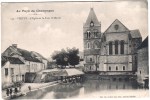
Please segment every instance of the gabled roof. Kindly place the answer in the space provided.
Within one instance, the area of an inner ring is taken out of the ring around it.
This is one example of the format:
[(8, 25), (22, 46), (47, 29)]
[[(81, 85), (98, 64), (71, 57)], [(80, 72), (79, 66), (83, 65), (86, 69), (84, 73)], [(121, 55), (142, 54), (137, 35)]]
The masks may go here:
[(97, 18), (93, 8), (91, 8), (87, 19), (85, 25), (84, 23), (84, 27), (89, 27), (91, 22), (91, 20), (94, 24), (94, 26), (100, 26), (100, 24)]
[[(29, 51), (22, 49), (12, 46), (9, 46), (2, 54), (2, 56), (15, 57), (17, 56), (13, 56), (17, 54), (18, 55), (22, 57), (23, 59), (24, 57), (24, 60), (35, 62), (42, 62), (36, 58), (35, 59), (35, 55), (34, 57), (33, 54)], [(11, 52), (10, 53), (10, 51), (11, 51)]]
[(130, 31), (132, 39), (133, 38), (141, 38), (142, 37), (139, 30), (137, 28), (136, 30), (132, 30)]
[(47, 59), (40, 54), (34, 51), (31, 51), (31, 52), (35, 57), (39, 57), (43, 59), (49, 61)]
[(127, 29), (126, 26), (124, 26), (117, 18), (106, 30), (104, 33), (117, 32), (122, 32), (129, 31), (128, 27)]
[(148, 47), (148, 35), (145, 39), (138, 48), (138, 49), (142, 49), (143, 48)]
[(2, 63), (2, 66), (4, 66), (7, 61), (8, 63), (8, 61), (12, 64), (23, 64), (25, 63), (18, 58), (14, 57), (10, 57), (2, 56), (2, 61), (1, 59)]
[(7, 61), (7, 59), (3, 56), (1, 56), (1, 64), (2, 66), (0, 67), (4, 66)]
[(34, 57), (31, 52), (23, 49), (17, 48), (17, 51), (22, 54), (20, 55), (26, 59), (24, 60), (36, 62), (41, 62), (41, 61)]

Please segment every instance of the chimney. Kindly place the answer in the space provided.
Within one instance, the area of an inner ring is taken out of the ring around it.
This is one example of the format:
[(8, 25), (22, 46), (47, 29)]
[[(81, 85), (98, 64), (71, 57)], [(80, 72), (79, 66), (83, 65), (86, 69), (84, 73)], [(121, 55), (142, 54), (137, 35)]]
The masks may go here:
[(17, 44), (12, 44), (12, 47), (17, 48)]

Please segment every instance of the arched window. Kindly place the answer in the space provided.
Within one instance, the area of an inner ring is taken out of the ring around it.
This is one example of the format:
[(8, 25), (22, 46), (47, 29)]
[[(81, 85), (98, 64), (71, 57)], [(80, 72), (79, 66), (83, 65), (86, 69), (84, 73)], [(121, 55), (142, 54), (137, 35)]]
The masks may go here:
[(91, 33), (89, 31), (89, 37), (88, 35), (89, 39), (91, 37)]
[(87, 46), (88, 50), (90, 47), (90, 43), (88, 41)]
[(86, 34), (86, 38), (88, 38), (88, 31)]
[(98, 32), (96, 32), (96, 37), (98, 37)]
[(123, 70), (125, 70), (125, 66), (123, 66)]
[(93, 48), (97, 49), (98, 47), (99, 49), (99, 44), (100, 46), (99, 41), (94, 41)]
[(118, 66), (116, 66), (116, 72), (118, 70)]
[(112, 55), (112, 42), (109, 42), (109, 54)]
[(91, 71), (91, 67), (90, 65), (90, 69)]
[(124, 54), (124, 41), (121, 41), (120, 44), (120, 53), (123, 54)]
[(92, 58), (90, 58), (90, 61), (92, 61)]
[(87, 31), (87, 38), (90, 38), (91, 34), (91, 32), (89, 31)]
[(109, 71), (111, 71), (111, 67), (109, 65)]
[(98, 31), (96, 30), (94, 30), (94, 37), (98, 37)]
[(115, 54), (118, 54), (118, 41), (115, 41)]

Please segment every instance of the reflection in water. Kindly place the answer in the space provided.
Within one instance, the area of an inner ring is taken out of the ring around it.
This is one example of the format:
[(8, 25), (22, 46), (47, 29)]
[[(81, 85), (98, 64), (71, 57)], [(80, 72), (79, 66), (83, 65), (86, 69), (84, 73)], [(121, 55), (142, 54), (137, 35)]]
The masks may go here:
[(82, 84), (80, 83), (78, 83), (76, 84), (61, 85), (57, 85), (54, 90), (54, 97), (57, 98), (68, 98), (73, 97), (79, 95), (79, 91), (82, 86)]
[(137, 89), (138, 87), (137, 86), (137, 82), (133, 80), (131, 81), (125, 81), (121, 80), (123, 81), (115, 80), (116, 81), (108, 80), (87, 80), (83, 85), (85, 89), (85, 93), (95, 92), (96, 91), (108, 90), (112, 89), (110, 90), (125, 89)]
[(48, 99), (53, 98), (57, 99), (62, 98), (68, 98), (77, 97), (82, 94), (88, 94), (88, 95), (92, 93), (93, 92), (100, 92), (104, 90), (112, 90), (127, 89), (134, 90), (138, 88), (137, 86), (137, 82), (132, 80), (133, 81), (129, 80), (131, 81), (118, 80), (112, 81), (114, 80), (87, 80), (83, 83), (75, 83), (66, 85), (60, 84), (52, 86), (47, 88), (41, 89), (37, 91), (29, 92), (26, 96), (22, 97), (19, 97), (19, 99)]

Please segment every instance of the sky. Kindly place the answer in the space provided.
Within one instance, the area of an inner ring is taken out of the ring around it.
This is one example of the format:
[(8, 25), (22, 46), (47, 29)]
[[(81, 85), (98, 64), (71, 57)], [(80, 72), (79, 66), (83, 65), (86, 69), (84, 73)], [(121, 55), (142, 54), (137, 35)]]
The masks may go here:
[[(98, 19), (101, 23), (101, 29), (103, 33), (115, 19), (120, 20), (129, 30), (139, 29), (141, 33), (143, 40), (148, 34), (148, 7), (146, 0), (120, 0), (122, 1), (104, 2), (53, 2), (31, 3), (2, 3), (2, 23), (1, 27), (2, 31), (1, 38), (1, 52), (7, 49), (10, 45), (15, 44), (20, 48), (30, 51), (35, 51), (39, 53), (48, 58), (52, 55), (55, 50), (60, 50), (67, 47), (71, 48), (74, 47), (79, 48), (80, 51), (83, 51), (83, 26), (88, 16), (91, 7), (93, 7)], [(51, 12), (31, 12), (33, 10), (51, 10)], [(41, 18), (46, 17), (50, 19), (31, 19), (34, 18)], [(17, 18), (22, 17), (26, 19), (19, 19)], [(58, 19), (52, 19), (52, 17), (56, 17)], [(30, 12), (24, 12), (29, 10)], [(17, 12), (17, 10), (20, 11), (21, 12)]]

